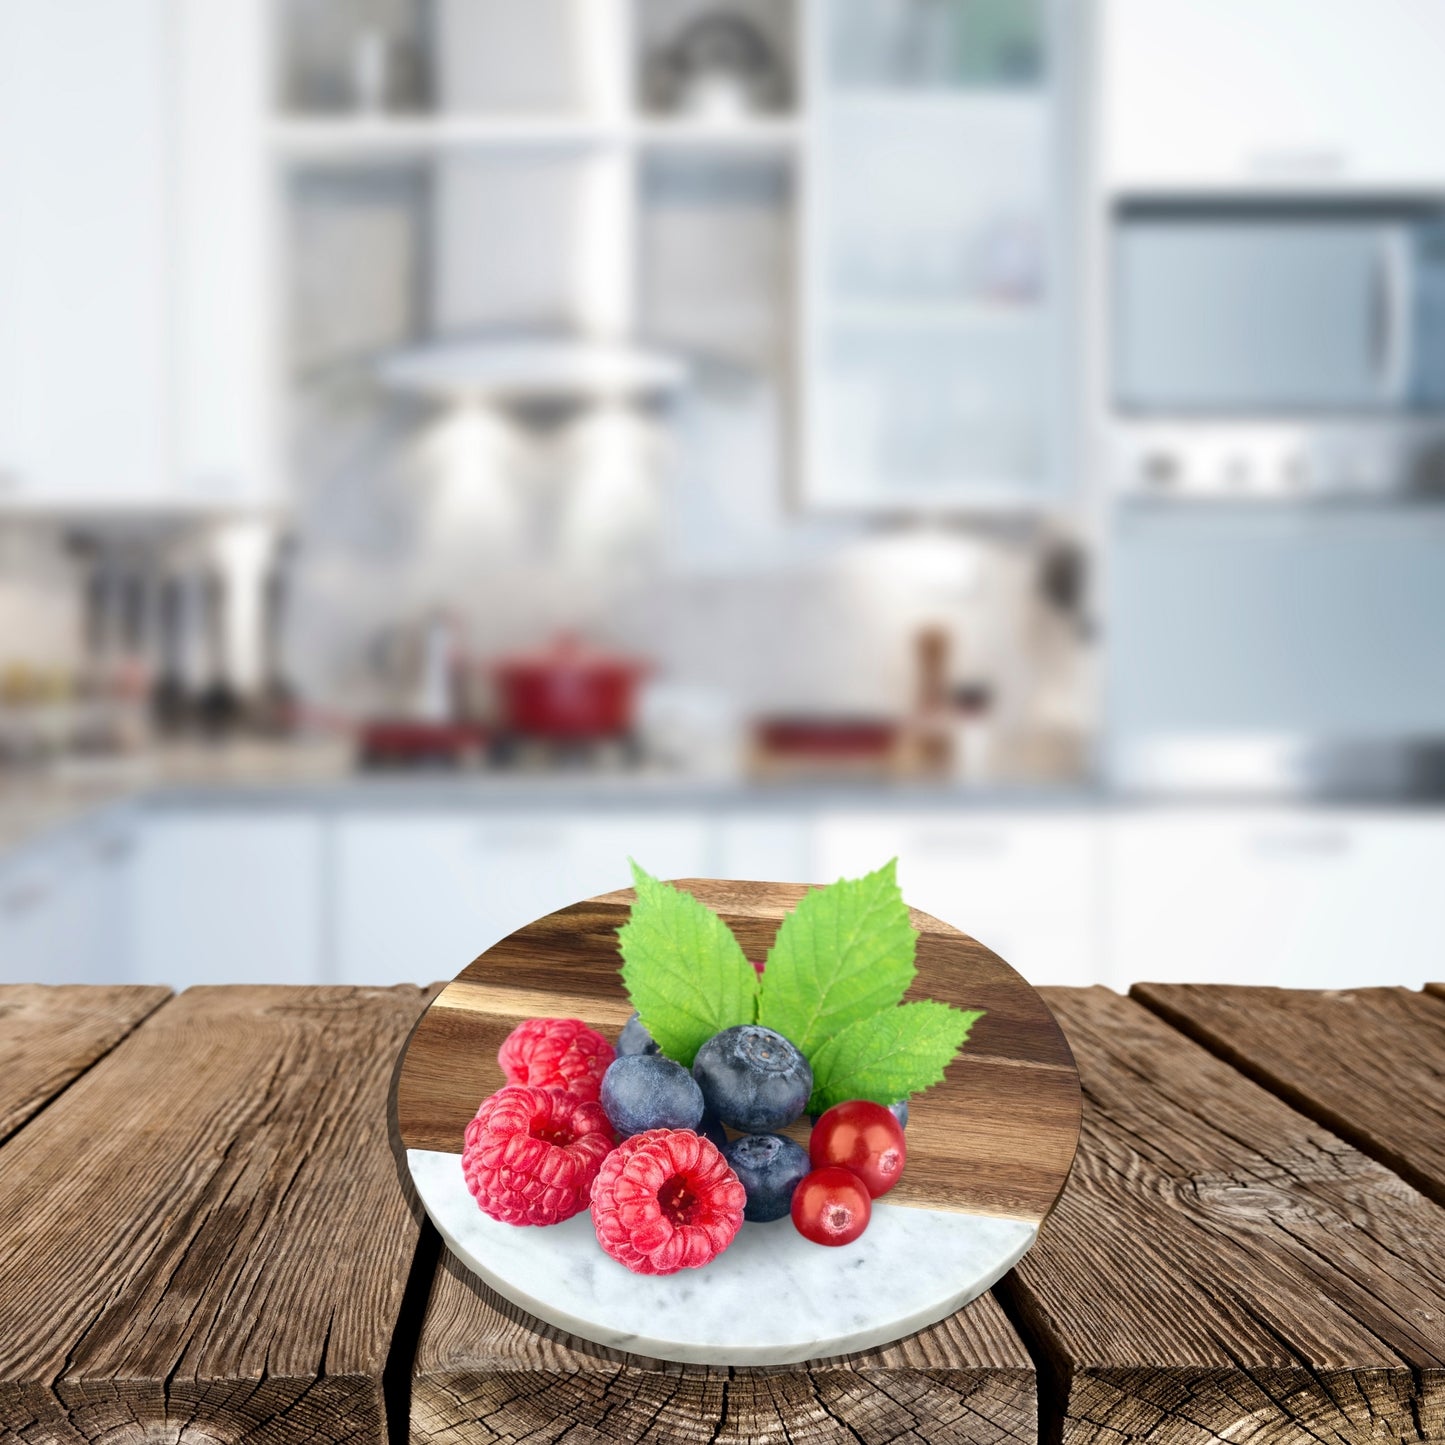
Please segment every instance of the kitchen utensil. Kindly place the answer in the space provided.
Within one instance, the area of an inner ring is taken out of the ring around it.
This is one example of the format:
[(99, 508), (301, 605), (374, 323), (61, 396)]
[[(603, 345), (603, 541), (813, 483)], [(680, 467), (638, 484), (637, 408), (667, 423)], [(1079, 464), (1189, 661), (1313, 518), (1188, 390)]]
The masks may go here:
[(287, 580), (284, 561), (279, 556), (268, 573), (263, 584), (262, 653), (262, 682), (253, 709), (255, 725), (262, 734), (281, 736), (293, 730), (297, 721), (298, 695), (289, 677), (284, 654), (284, 632), (287, 597)]
[(762, 111), (779, 110), (786, 101), (783, 71), (763, 32), (741, 15), (716, 10), (699, 16), (681, 30), (673, 42), (652, 59), (652, 98), (662, 109), (715, 118), (736, 118)]
[(218, 570), (202, 577), (201, 595), (209, 657), (209, 679), (196, 701), (196, 716), (202, 731), (212, 737), (218, 738), (231, 732), (241, 720), (242, 703), (233, 681), (227, 644), (227, 610), (229, 600), (225, 578)]
[(828, 714), (782, 714), (759, 717), (752, 725), (751, 771), (759, 778), (780, 781), (797, 778), (885, 779), (897, 771), (901, 729), (896, 719), (866, 715)]
[(575, 636), (566, 633), (539, 650), (498, 658), (491, 670), (497, 696), (500, 726), (515, 737), (559, 742), (583, 742), (625, 738), (633, 732), (638, 683), (652, 670), (646, 661), (590, 647)]
[(910, 723), (911, 759), (913, 769), (922, 774), (938, 777), (947, 772), (951, 761), (953, 742), (947, 714), (947, 679), (949, 659), (949, 635), (943, 627), (929, 626), (921, 629), (915, 638), (915, 654), (917, 673), (917, 688), (914, 713)]
[(359, 763), (365, 768), (395, 768), (466, 765), (481, 762), (490, 742), (490, 730), (474, 722), (438, 722), (406, 718), (377, 718), (365, 722), (358, 731), (357, 746)]

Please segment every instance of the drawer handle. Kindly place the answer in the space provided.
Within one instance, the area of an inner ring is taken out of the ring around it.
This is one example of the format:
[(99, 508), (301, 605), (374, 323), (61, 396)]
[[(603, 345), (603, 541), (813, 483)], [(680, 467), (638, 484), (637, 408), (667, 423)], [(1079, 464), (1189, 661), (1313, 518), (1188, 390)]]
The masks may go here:
[(1274, 831), (1259, 833), (1252, 840), (1253, 851), (1259, 856), (1280, 858), (1299, 857), (1330, 857), (1343, 855), (1351, 851), (1353, 841), (1350, 834), (1342, 829), (1318, 829), (1302, 831)]
[(94, 849), (94, 857), (102, 863), (109, 864), (124, 862), (134, 854), (136, 846), (134, 837), (130, 835), (116, 835), (97, 842)]
[(1347, 159), (1345, 153), (1337, 147), (1323, 146), (1313, 147), (1283, 147), (1258, 151), (1249, 157), (1249, 168), (1255, 175), (1276, 178), (1315, 178), (1341, 175), (1345, 172)]
[(514, 831), (482, 831), (475, 837), (476, 846), (503, 850), (558, 851), (565, 847), (565, 837), (560, 831), (541, 829), (518, 829)]
[(20, 916), (32, 912), (47, 900), (52, 890), (50, 885), (40, 882), (19, 885), (5, 895), (3, 906), (5, 913), (13, 917)]
[(997, 831), (963, 832), (959, 833), (940, 831), (916, 835), (911, 842), (910, 851), (919, 852), (949, 853), (977, 857), (1000, 857), (1009, 851), (1010, 838), (1004, 833)]

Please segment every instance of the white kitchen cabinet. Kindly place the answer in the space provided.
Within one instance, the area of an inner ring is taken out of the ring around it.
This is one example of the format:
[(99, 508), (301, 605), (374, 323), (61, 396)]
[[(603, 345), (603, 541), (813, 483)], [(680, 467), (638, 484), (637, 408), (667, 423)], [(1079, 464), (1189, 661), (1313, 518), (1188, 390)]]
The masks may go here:
[(375, 814), (343, 818), (337, 825), (334, 873), (337, 982), (353, 984), (424, 983), (451, 978), (478, 954), (520, 926), (574, 901), (630, 884), (629, 855), (660, 877), (699, 876), (709, 873), (709, 834), (701, 816), (627, 812), (578, 814), (535, 811), (479, 814)]
[(131, 909), (135, 874), (134, 865), (139, 843), (139, 822), (131, 811), (98, 817), (67, 843), (57, 884), (58, 919), (50, 942), (54, 981), (94, 983), (109, 983), (130, 978)]
[(326, 821), (315, 811), (162, 810), (147, 817), (139, 839), (132, 901), (130, 978), (136, 982), (166, 984), (179, 988), (197, 984), (256, 983), (316, 983), (324, 980), (326, 939)]
[(169, 108), (172, 154), (169, 218), (172, 263), (169, 319), (175, 392), (170, 410), (171, 464), (167, 487), (191, 506), (267, 506), (283, 498), (278, 415), (282, 371), (276, 247), (278, 192), (268, 147), (271, 92), (271, 5), (251, 0), (171, 0), (169, 43)]
[(61, 877), (59, 862), (52, 849), (30, 849), (0, 869), (0, 983), (45, 983), (73, 981), (60, 976), (56, 958), (60, 913), (58, 897)]
[(966, 812), (950, 813), (827, 815), (818, 821), (814, 870), (820, 882), (858, 876), (897, 856), (899, 883), (908, 902), (980, 940), (1036, 985), (1106, 982), (1099, 946), (1100, 820), (1093, 813)]
[(135, 846), (135, 820), (129, 813), (104, 814), (88, 824), (21, 851), (0, 867), (0, 982), (103, 983), (122, 981), (128, 977), (131, 864)]
[(1228, 186), (1232, 187), (1437, 186), (1445, 177), (1445, 137), (1439, 125), (1439, 59), (1445, 52), (1445, 7), (1423, 0), (1154, 0), (1104, 0), (1100, 12), (1098, 85), (1102, 175), (1107, 190)]
[(1196, 810), (1121, 814), (1109, 820), (1105, 932), (1115, 980), (1122, 986), (1139, 981), (1259, 984), (1317, 988), (1385, 984), (1415, 986), (1440, 975), (1445, 952), (1445, 911), (1440, 902), (1441, 879), (1445, 877), (1445, 820), (1437, 815), (1331, 809)]
[(811, 822), (797, 814), (746, 811), (720, 817), (714, 826), (711, 876), (728, 879), (806, 883), (820, 881), (814, 877)]
[(0, 5), (0, 189), (7, 198), (0, 219), (0, 494), (6, 502), (103, 500), (154, 490), (166, 467), (165, 420), (168, 403), (166, 315), (166, 149), (165, 0), (58, 0), (40, 5)]
[(264, 7), (251, 0), (107, 0), (50, 0), (0, 6), (0, 314), (0, 507), (28, 509), (184, 505), (257, 500), (276, 481), (270, 457), (267, 157), (264, 147)]
[(811, 7), (804, 324), (806, 468), (803, 497), (820, 509), (883, 512), (1034, 507), (1056, 505), (1065, 490), (1065, 381), (1060, 358), (1070, 287), (1064, 227), (1064, 140), (1075, 132), (1066, 113), (1067, 8), (1050, 2), (989, 7), (991, 19), (977, 20), (972, 4), (888, 5), (828, 0)]

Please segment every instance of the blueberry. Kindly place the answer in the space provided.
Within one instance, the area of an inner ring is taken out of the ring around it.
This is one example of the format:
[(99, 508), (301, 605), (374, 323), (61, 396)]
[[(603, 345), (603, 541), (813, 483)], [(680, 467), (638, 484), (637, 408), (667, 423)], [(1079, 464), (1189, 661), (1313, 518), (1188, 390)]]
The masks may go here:
[(699, 1125), (703, 1112), (703, 1097), (696, 1083), (683, 1066), (661, 1055), (620, 1056), (608, 1067), (601, 1084), (600, 1101), (609, 1120), (620, 1134), (627, 1136), (656, 1128), (691, 1129)]
[(720, 1150), (724, 1150), (728, 1142), (726, 1133), (720, 1121), (706, 1110), (696, 1128), (696, 1132), (709, 1140)]
[(640, 1020), (638, 1013), (634, 1012), (622, 1029), (617, 1040), (616, 1051), (619, 1056), (655, 1055), (660, 1053), (660, 1047)]
[(794, 1188), (812, 1167), (808, 1151), (793, 1140), (773, 1134), (749, 1134), (732, 1142), (722, 1151), (747, 1192), (743, 1219), (753, 1222), (768, 1222), (788, 1216)]
[[(890, 1111), (898, 1121), (902, 1128), (907, 1129), (909, 1114), (909, 1107), (908, 1100), (904, 1099), (888, 1106)], [(809, 1125), (815, 1125), (821, 1116), (816, 1114), (809, 1114)]]
[(700, 1086), (708, 1108), (728, 1127), (745, 1133), (768, 1133), (784, 1127), (802, 1115), (813, 1086), (812, 1070), (801, 1052), (781, 1034), (759, 1025), (738, 1025), (714, 1035), (697, 1051), (692, 1074)]

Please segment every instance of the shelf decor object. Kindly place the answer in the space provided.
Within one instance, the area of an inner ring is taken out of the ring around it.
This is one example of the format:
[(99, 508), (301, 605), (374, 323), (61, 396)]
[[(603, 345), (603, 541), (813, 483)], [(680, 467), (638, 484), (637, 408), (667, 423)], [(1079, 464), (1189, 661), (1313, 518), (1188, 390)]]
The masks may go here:
[[(787, 1220), (744, 1224), (731, 1245), (702, 1267), (660, 1276), (635, 1275), (601, 1251), (588, 1211), (546, 1228), (499, 1223), (481, 1212), (462, 1173), (462, 1136), (482, 1101), (505, 1084), (497, 1049), (520, 1022), (541, 1017), (578, 1019), (613, 1041), (632, 1012), (620, 974), (618, 929), (628, 922), (635, 894), (629, 888), (571, 905), (522, 928), (479, 957), (436, 997), (410, 1038), (394, 1078), (392, 1136), (425, 1208), (457, 1259), (503, 1296), (544, 1321), (587, 1340), (659, 1359), (717, 1365), (784, 1364), (882, 1345), (943, 1319), (987, 1289), (1026, 1253), (1067, 1179), (1079, 1136), (1080, 1087), (1070, 1048), (1040, 996), (1002, 960), (962, 932), (913, 910), (917, 973), (904, 1001), (926, 998), (983, 1014), (941, 1082), (915, 1097), (907, 1128), (907, 1164), (896, 1186), (874, 1203), (867, 1231), (851, 1245), (827, 1249), (805, 1239)], [(749, 959), (765, 959), (783, 920), (810, 890), (793, 884), (682, 879), (676, 886), (719, 914)], [(807, 1118), (782, 1131), (807, 1144)]]

